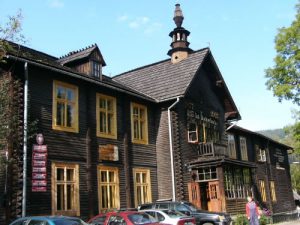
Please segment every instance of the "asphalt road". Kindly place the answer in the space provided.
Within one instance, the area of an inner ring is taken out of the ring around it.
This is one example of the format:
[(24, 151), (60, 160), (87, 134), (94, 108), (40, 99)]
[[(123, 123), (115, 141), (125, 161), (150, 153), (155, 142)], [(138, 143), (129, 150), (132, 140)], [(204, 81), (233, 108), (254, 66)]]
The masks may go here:
[(276, 225), (300, 225), (300, 220), (296, 220), (294, 221), (290, 221), (273, 224)]

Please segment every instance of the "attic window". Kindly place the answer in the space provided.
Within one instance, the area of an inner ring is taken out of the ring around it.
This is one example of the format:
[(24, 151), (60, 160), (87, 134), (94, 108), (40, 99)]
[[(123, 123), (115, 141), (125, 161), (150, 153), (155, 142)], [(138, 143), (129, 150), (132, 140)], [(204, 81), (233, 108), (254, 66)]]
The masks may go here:
[(95, 78), (100, 78), (102, 71), (102, 66), (99, 62), (93, 61), (91, 62), (92, 66), (92, 76), (97, 77)]

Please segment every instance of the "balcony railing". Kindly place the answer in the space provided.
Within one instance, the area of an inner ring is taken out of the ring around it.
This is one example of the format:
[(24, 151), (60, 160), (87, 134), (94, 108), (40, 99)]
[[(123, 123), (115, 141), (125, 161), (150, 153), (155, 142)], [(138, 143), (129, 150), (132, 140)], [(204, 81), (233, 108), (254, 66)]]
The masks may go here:
[(208, 143), (199, 143), (198, 150), (198, 155), (201, 156), (228, 156), (227, 146), (225, 145), (215, 143), (211, 142), (206, 142)]

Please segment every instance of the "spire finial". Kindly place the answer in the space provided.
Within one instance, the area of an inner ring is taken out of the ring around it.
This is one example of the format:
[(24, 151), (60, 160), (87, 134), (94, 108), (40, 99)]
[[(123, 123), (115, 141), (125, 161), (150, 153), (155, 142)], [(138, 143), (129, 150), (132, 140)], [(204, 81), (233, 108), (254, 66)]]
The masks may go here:
[(174, 17), (173, 19), (177, 27), (181, 27), (183, 20), (184, 19), (182, 11), (180, 7), (180, 4), (177, 3), (175, 6), (176, 7), (174, 13)]

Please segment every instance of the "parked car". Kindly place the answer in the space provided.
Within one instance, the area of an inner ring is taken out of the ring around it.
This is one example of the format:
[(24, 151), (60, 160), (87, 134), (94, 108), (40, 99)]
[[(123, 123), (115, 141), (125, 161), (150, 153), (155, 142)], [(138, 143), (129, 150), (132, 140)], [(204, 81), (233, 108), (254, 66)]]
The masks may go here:
[(75, 217), (59, 216), (31, 216), (27, 217), (24, 217), (17, 219), (11, 223), (9, 224), (12, 225), (87, 225), (87, 223), (86, 223), (80, 219)]
[(150, 215), (156, 219), (161, 223), (166, 223), (174, 225), (196, 225), (195, 218), (194, 218), (190, 216), (186, 216), (186, 215), (180, 212), (173, 210), (166, 209), (164, 210), (153, 209), (150, 209), (146, 210), (142, 210), (142, 212), (144, 212)]
[(120, 212), (114, 212), (102, 213), (92, 218), (88, 221), (89, 224), (98, 225), (146, 225), (144, 224), (151, 225), (160, 225), (158, 221), (150, 215), (143, 212), (133, 211), (122, 211)]
[(220, 212), (213, 212), (197, 209), (192, 203), (186, 202), (164, 201), (158, 201), (154, 203), (151, 203), (143, 204), (138, 207), (139, 210), (158, 209), (164, 209), (175, 210), (180, 212), (186, 215), (194, 217), (197, 225), (229, 225), (233, 222), (229, 214)]

